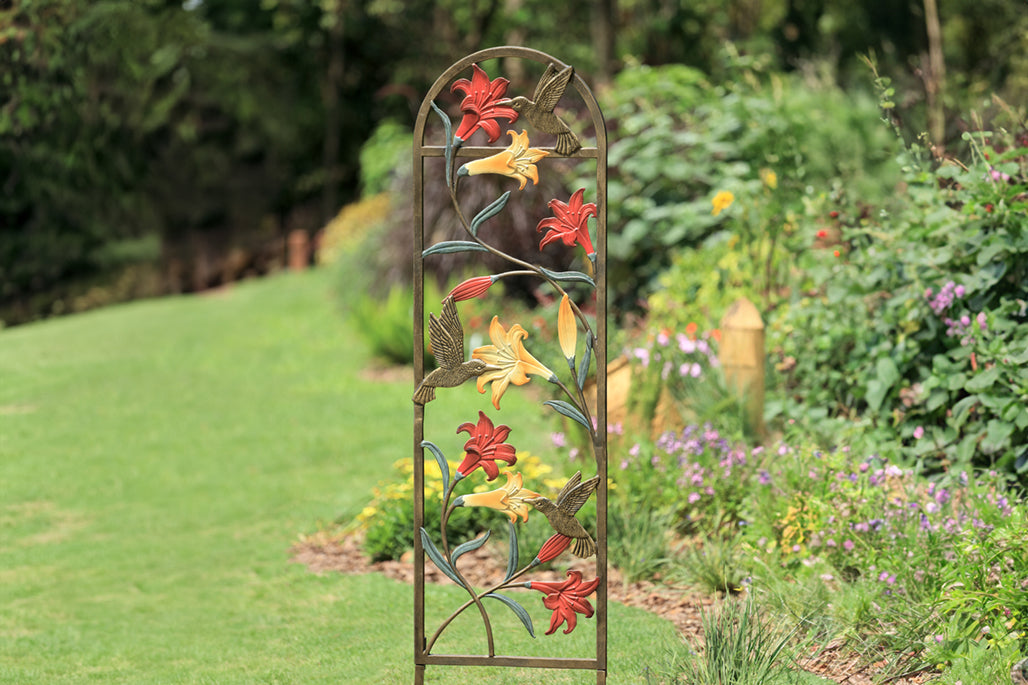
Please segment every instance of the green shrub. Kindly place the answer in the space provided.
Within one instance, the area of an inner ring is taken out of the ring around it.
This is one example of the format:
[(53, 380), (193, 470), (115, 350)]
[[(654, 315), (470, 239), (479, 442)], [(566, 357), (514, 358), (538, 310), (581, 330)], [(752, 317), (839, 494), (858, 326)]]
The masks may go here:
[(880, 127), (872, 98), (845, 94), (830, 86), (809, 87), (797, 79), (770, 72), (757, 61), (727, 57), (726, 79), (716, 87), (699, 71), (679, 64), (661, 67), (629, 66), (618, 75), (613, 88), (605, 93), (603, 105), (609, 121), (610, 135), (608, 193), (610, 272), (618, 305), (625, 310), (637, 306), (637, 300), (657, 290), (657, 278), (675, 248), (694, 246), (726, 224), (729, 215), (712, 213), (711, 199), (720, 191), (730, 191), (738, 197), (759, 197), (770, 171), (776, 176), (779, 207), (754, 207), (752, 236), (764, 236), (769, 227), (779, 230), (789, 222), (782, 210), (794, 211), (813, 189), (844, 185), (864, 200), (886, 197), (897, 175), (886, 165), (896, 148), (887, 131)]
[(999, 131), (966, 136), (973, 153), (965, 163), (947, 162), (928, 170), (923, 164), (907, 167), (907, 190), (896, 210), (837, 216), (838, 245), (818, 250), (822, 262), (810, 270), (816, 286), (781, 309), (768, 332), (769, 343), (783, 372), (773, 411), (826, 438), (841, 426), (822, 419), (861, 419), (856, 431), (841, 434), (843, 439), (864, 431), (864, 445), (895, 443), (899, 453), (931, 471), (992, 467), (1024, 474), (1028, 468), (1028, 366), (1028, 195), (1028, 149), (1023, 138)]

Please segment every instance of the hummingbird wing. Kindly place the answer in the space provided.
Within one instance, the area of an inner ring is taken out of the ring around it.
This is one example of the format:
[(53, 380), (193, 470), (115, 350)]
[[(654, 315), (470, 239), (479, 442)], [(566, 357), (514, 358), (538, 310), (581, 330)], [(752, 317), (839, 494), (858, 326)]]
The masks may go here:
[(535, 104), (539, 111), (546, 112), (552, 112), (564, 93), (570, 81), (574, 74), (574, 66), (569, 66), (550, 78), (543, 84), (541, 81), (535, 99)]
[(462, 326), (457, 314), (453, 298), (449, 296), (443, 302), (440, 317), (436, 318), (434, 314), (430, 314), (429, 331), (430, 340), (434, 356), (441, 367), (446, 368), (455, 368), (461, 366), (464, 362), (464, 343)]
[(557, 74), (557, 70), (553, 63), (549, 63), (537, 84), (535, 91), (532, 98), (533, 102), (538, 103), (540, 97), (544, 90), (545, 85)]
[(558, 505), (562, 505), (568, 495), (581, 481), (581, 471), (577, 471), (565, 484), (559, 494), (556, 501)]
[(577, 485), (565, 494), (563, 494), (563, 499), (558, 502), (560, 509), (571, 515), (575, 515), (597, 488), (599, 481), (599, 475), (595, 475), (589, 479)]

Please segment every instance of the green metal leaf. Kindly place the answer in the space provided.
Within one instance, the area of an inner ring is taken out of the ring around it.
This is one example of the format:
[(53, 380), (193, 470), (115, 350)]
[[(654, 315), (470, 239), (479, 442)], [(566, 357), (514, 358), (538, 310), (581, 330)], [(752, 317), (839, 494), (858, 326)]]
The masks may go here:
[(487, 251), (487, 249), (478, 243), (470, 241), (445, 241), (436, 244), (424, 250), (421, 256), (425, 257), (434, 254), (446, 254), (467, 251)]
[(559, 413), (578, 422), (587, 428), (590, 431), (592, 427), (588, 419), (575, 407), (565, 401), (557, 400), (548, 400), (543, 403), (552, 407)]
[(502, 211), (505, 207), (511, 194), (511, 191), (507, 191), (496, 200), (485, 208), (474, 217), (470, 224), (470, 230), (471, 234), (477, 236), (478, 229), (485, 221)]
[(466, 586), (443, 556), (435, 546), (428, 535), (425, 529), (421, 527), (420, 532), (423, 547), (431, 560), (444, 574), (456, 583), (466, 588)]
[(430, 450), (434, 455), (440, 469), (442, 475), (444, 487), (444, 492), (448, 492), (450, 478), (449, 465), (441, 451), (436, 445), (426, 440), (421, 443), (422, 447)]
[(449, 117), (431, 100), (430, 104), (433, 110), (439, 115), (442, 120), (444, 128), (446, 144), (445, 145), (445, 174), (447, 187), (452, 187), (452, 166), (453, 148), (452, 123)]
[(535, 637), (533, 624), (530, 616), (526, 610), (516, 601), (508, 597), (494, 593), (489, 593), (484, 597), (492, 598), (500, 601), (508, 606), (522, 622), (532, 637)]
[(487, 531), (484, 536), (463, 543), (454, 549), (451, 554), (451, 561), (455, 567), (456, 565), (457, 559), (465, 553), (478, 549), (483, 546), (485, 542), (490, 538), (491, 531)]
[(510, 544), (508, 562), (504, 581), (508, 580), (513, 576), (517, 569), (519, 561), (519, 551), (516, 527), (513, 522), (508, 522), (510, 535), (509, 538)]
[(587, 332), (584, 355), (578, 370), (577, 383), (579, 389), (583, 389), (589, 370), (591, 362), (592, 350), (595, 339), (591, 330)]
[(595, 282), (591, 277), (584, 273), (577, 271), (570, 271), (556, 272), (543, 268), (539, 269), (550, 278), (558, 282), (577, 282), (586, 283), (595, 288), (596, 286)]

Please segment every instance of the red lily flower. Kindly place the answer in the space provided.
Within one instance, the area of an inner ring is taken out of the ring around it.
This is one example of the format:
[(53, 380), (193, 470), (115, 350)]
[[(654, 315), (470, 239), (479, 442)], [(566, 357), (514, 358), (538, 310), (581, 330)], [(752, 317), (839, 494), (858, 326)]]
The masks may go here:
[(493, 276), (481, 276), (468, 279), (456, 286), (449, 294), (457, 302), (474, 298), (479, 297), (485, 293), (494, 282)]
[(567, 623), (567, 629), (562, 632), (568, 634), (573, 631), (577, 624), (577, 614), (582, 614), (587, 618), (592, 617), (594, 612), (592, 605), (586, 598), (597, 590), (599, 578), (582, 584), (582, 572), (570, 569), (567, 573), (568, 580), (561, 582), (549, 582), (533, 581), (527, 584), (531, 588), (543, 592), (547, 596), (542, 600), (546, 608), (553, 610), (550, 627), (546, 634), (553, 634), (562, 624)]
[(512, 124), (520, 115), (512, 107), (497, 103), (505, 98), (509, 80), (501, 77), (491, 81), (485, 71), (476, 64), (472, 64), (473, 72), (471, 81), (460, 79), (454, 82), (451, 87), (451, 92), (458, 90), (466, 94), (460, 105), (463, 117), (454, 136), (463, 143), (479, 128), (486, 132), (489, 137), (489, 144), (494, 142), (500, 137), (500, 128), (497, 119), (503, 118)]
[(457, 476), (463, 478), (480, 466), (484, 470), (489, 481), (494, 480), (500, 474), (496, 461), (502, 461), (509, 465), (516, 463), (515, 447), (504, 443), (511, 430), (507, 425), (494, 426), (493, 422), (480, 410), (478, 425), (467, 422), (458, 427), (457, 432), (467, 432), (471, 436), (464, 446), (466, 456), (457, 469)]
[(550, 200), (549, 205), (555, 216), (540, 221), (537, 227), (537, 231), (550, 230), (541, 240), (539, 248), (541, 250), (548, 244), (559, 239), (567, 246), (571, 246), (577, 243), (581, 245), (589, 256), (596, 254), (589, 235), (588, 224), (588, 218), (596, 216), (597, 208), (595, 203), (583, 204), (584, 189), (579, 189), (570, 197), (568, 204), (556, 199)]

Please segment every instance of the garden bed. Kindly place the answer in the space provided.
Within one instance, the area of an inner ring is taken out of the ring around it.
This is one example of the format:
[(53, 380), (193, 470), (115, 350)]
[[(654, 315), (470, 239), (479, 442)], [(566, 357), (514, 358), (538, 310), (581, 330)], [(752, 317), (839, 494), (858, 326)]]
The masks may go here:
[[(732, 597), (716, 599), (698, 592), (647, 581), (625, 582), (617, 568), (610, 568), (608, 574), (608, 599), (629, 606), (644, 609), (672, 622), (683, 639), (695, 644), (702, 641), (702, 613), (711, 611), (721, 601), (739, 601)], [(291, 561), (303, 564), (314, 573), (336, 572), (347, 574), (380, 573), (389, 578), (408, 584), (414, 583), (413, 553), (406, 554), (401, 559), (373, 562), (362, 550), (360, 534), (332, 534), (324, 532), (305, 537), (291, 548)], [(865, 664), (862, 656), (846, 649), (843, 640), (834, 640), (814, 651), (799, 664), (806, 671), (846, 685), (872, 685), (874, 676), (885, 662)], [(501, 580), (503, 564), (485, 547), (467, 554), (468, 564), (462, 564), (462, 571), (472, 585), (487, 587)], [(894, 685), (918, 685), (929, 681), (930, 674), (922, 673), (890, 680)], [(425, 569), (426, 582), (439, 583), (449, 582), (437, 568), (426, 560)], [(593, 560), (577, 560), (576, 566), (593, 567)], [(616, 626), (612, 631), (616, 640)]]

